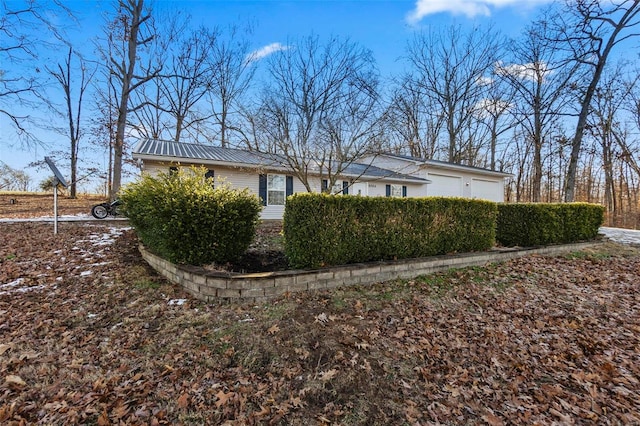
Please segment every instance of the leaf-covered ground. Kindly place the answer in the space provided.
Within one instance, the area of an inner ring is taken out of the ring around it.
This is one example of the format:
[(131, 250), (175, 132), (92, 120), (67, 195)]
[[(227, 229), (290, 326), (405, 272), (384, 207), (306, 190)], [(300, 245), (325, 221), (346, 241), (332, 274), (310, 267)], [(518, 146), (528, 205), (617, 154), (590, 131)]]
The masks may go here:
[(556, 257), (534, 256), (481, 268), (467, 268), (410, 280), (306, 294), (294, 294), (267, 304), (205, 304), (192, 299), (153, 273), (138, 256), (134, 232), (97, 222), (87, 225), (63, 222), (56, 237), (50, 224), (0, 223), (0, 424), (306, 424), (370, 425), (375, 424), (640, 424), (640, 257), (638, 250), (609, 243), (591, 251)]
[[(0, 218), (33, 218), (47, 216), (53, 217), (54, 205), (54, 197), (52, 192), (48, 193), (38, 193), (8, 192), (0, 191)], [(87, 194), (83, 194), (72, 200), (69, 196), (59, 195), (57, 199), (58, 214), (62, 216), (65, 215), (90, 215), (92, 206), (107, 201), (104, 196)]]

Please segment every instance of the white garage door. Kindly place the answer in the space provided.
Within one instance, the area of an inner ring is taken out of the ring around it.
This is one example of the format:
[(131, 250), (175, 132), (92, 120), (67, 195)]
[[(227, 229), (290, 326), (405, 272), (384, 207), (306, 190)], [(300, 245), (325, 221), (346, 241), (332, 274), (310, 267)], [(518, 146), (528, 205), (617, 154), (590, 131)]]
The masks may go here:
[(501, 187), (499, 182), (495, 181), (479, 179), (472, 179), (471, 186), (471, 197), (474, 198), (487, 200), (491, 201), (502, 202), (503, 200), (503, 196), (501, 193)]
[(462, 177), (458, 176), (446, 175), (429, 173), (427, 178), (432, 181), (427, 186), (427, 196), (439, 196), (462, 197)]

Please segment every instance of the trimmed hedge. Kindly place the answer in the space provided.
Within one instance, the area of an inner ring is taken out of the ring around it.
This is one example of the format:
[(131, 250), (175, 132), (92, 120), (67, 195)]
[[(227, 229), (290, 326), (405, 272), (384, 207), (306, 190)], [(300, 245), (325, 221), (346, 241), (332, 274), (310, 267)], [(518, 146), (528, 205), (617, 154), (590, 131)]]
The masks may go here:
[(145, 173), (140, 180), (124, 187), (120, 194), (124, 211), (143, 244), (156, 254), (174, 263), (197, 265), (202, 265), (214, 262), (223, 263), (234, 260), (246, 251), (255, 234), (260, 212), (262, 207), (259, 199), (247, 190), (233, 190), (227, 185), (216, 181), (215, 189), (213, 178), (205, 178), (206, 168), (192, 168), (171, 173), (159, 173), (156, 177)]
[(496, 239), (502, 246), (521, 246), (526, 247), (552, 244), (569, 243), (592, 239), (597, 236), (599, 228), (604, 221), (604, 207), (600, 205), (584, 203), (521, 203), (517, 204), (498, 204), (497, 230)]
[(495, 224), (497, 213), (496, 203), (458, 198), (433, 197), (413, 198), (364, 197), (305, 193), (288, 196), (284, 216), (284, 232), (285, 252), (291, 266), (295, 268), (315, 268), (325, 266), (383, 260), (423, 257), (448, 253), (486, 250), (495, 245)]

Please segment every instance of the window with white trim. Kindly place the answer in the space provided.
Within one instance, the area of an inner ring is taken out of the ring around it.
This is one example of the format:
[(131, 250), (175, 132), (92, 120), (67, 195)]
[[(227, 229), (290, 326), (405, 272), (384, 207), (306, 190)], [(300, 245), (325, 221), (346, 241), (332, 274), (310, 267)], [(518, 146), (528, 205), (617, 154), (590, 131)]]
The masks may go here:
[(284, 175), (277, 175), (269, 174), (267, 177), (267, 205), (284, 205), (286, 197), (286, 180)]
[(390, 196), (393, 197), (402, 197), (403, 195), (403, 189), (402, 185), (395, 184), (391, 184), (390, 187)]

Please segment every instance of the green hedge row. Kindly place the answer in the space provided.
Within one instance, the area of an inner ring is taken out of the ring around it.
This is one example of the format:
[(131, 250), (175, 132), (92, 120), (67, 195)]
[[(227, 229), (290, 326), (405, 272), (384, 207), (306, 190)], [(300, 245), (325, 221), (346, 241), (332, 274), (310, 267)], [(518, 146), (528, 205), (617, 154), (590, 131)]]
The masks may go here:
[(206, 168), (193, 168), (169, 173), (159, 173), (156, 177), (145, 173), (140, 180), (125, 186), (119, 195), (123, 202), (123, 209), (143, 244), (156, 254), (174, 263), (197, 265), (202, 265), (214, 262), (223, 263), (236, 259), (245, 252), (255, 235), (256, 228), (262, 207), (259, 199), (247, 190), (235, 190), (217, 181), (214, 189), (214, 180), (205, 176)]
[(556, 203), (552, 204), (538, 203), (522, 203), (520, 204), (498, 204), (498, 214), (496, 239), (502, 246), (522, 246), (526, 247), (542, 245), (573, 242), (592, 239), (597, 235), (599, 228), (604, 221), (604, 206), (585, 203)]
[(497, 205), (491, 202), (458, 198), (431, 197), (423, 198), (402, 198), (339, 196), (310, 194), (296, 194), (288, 198), (284, 215), (285, 252), (291, 266), (295, 268), (309, 268), (371, 261), (423, 257), (454, 252), (464, 252), (486, 250), (495, 245), (495, 227), (497, 212)]

